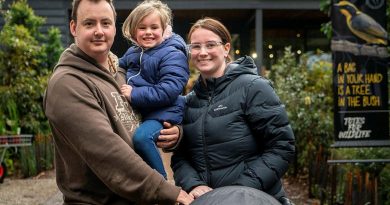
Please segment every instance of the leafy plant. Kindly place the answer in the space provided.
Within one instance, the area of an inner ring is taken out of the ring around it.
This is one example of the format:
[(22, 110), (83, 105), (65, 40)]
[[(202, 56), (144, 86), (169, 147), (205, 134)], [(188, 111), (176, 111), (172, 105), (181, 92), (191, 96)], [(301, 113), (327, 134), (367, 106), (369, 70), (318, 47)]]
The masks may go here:
[[(328, 39), (331, 39), (332, 37), (332, 28), (331, 21), (321, 24), (321, 32), (323, 32)], [(325, 13), (329, 15), (327, 16), (330, 16), (331, 0), (321, 0), (320, 3), (320, 11), (324, 12)]]
[[(10, 5), (8, 10), (2, 12), (5, 23), (0, 32), (0, 118), (0, 129), (6, 129), (4, 132), (15, 133), (15, 128), (20, 127), (23, 134), (29, 134), (50, 136), (50, 129), (42, 108), (43, 95), (46, 87), (50, 72), (57, 61), (63, 49), (61, 42), (61, 34), (58, 28), (51, 27), (45, 34), (41, 33), (41, 26), (45, 23), (45, 19), (35, 15), (33, 9), (27, 4), (27, 0), (17, 0)], [(20, 156), (15, 156), (20, 160), (24, 175), (31, 175), (38, 171), (36, 163), (40, 161), (35, 159), (36, 152), (35, 147), (39, 148), (39, 142), (35, 142), (33, 147), (23, 147)]]
[(57, 28), (50, 28), (46, 35), (39, 32), (40, 28), (45, 21), (44, 18), (36, 16), (33, 11), (27, 4), (26, 0), (20, 0), (14, 2), (10, 7), (10, 9), (4, 13), (5, 24), (0, 33), (0, 98), (2, 106), (8, 104), (8, 101), (13, 101), (18, 105), (19, 123), (24, 133), (49, 133), (50, 131), (41, 106), (44, 92), (47, 84), (47, 80), (51, 70), (63, 49), (60, 40), (61, 34)]
[(14, 134), (19, 134), (18, 132), (20, 128), (19, 125), (19, 116), (16, 103), (11, 99), (12, 100), (9, 100), (6, 106), (7, 106), (7, 110), (8, 112), (9, 118), (6, 119), (6, 123), (9, 127), (11, 132), (9, 133)]
[(333, 105), (332, 88), (332, 76), (331, 61), (319, 58), (324, 54), (320, 51), (313, 55), (306, 54), (301, 56), (299, 61), (296, 60), (296, 56), (288, 46), (284, 52), (284, 56), (277, 61), (272, 67), (270, 78), (273, 80), (276, 91), (284, 104), (286, 105), (286, 109), (296, 138), (296, 143), (298, 158), (298, 170), (304, 171), (308, 169), (310, 160), (307, 160), (313, 157), (313, 152), (319, 151), (319, 147), (323, 147), (322, 151), (326, 151), (333, 139), (333, 116), (332, 109)]
[[(338, 173), (339, 178), (339, 182), (338, 186), (344, 187), (345, 173), (349, 172), (358, 171), (364, 173), (370, 173), (373, 177), (377, 177), (379, 179), (378, 188), (378, 197), (382, 204), (390, 205), (390, 185), (390, 165), (385, 163), (355, 163), (353, 164), (346, 164), (342, 166), (338, 166), (340, 174)], [(334, 158), (338, 159), (342, 158), (343, 159), (390, 159), (390, 148), (378, 148), (369, 147), (365, 148), (341, 148), (333, 151)], [(338, 201), (344, 201), (342, 194), (345, 192), (341, 189), (341, 196), (338, 197)]]

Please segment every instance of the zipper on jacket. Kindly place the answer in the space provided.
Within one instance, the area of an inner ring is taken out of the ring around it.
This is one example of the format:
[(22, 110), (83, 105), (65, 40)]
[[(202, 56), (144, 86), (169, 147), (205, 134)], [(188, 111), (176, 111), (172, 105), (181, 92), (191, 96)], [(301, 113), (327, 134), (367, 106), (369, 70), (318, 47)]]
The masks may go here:
[(140, 46), (141, 51), (139, 59), (139, 71), (136, 75), (129, 77), (128, 81), (127, 79), (127, 84), (129, 85), (130, 80), (135, 77), (139, 75), (140, 75), (141, 69), (142, 58), (144, 51), (145, 50), (141, 47)]
[(202, 130), (202, 135), (204, 144), (203, 145), (203, 154), (205, 159), (206, 165), (206, 177), (207, 185), (208, 183), (211, 187), (211, 177), (210, 164), (209, 160), (207, 156), (208, 151), (207, 146), (205, 132), (205, 125), (208, 111), (209, 111), (212, 100), (214, 96), (214, 89), (211, 93), (211, 95), (209, 92), (208, 98), (208, 102), (206, 110), (206, 112), (203, 117)]

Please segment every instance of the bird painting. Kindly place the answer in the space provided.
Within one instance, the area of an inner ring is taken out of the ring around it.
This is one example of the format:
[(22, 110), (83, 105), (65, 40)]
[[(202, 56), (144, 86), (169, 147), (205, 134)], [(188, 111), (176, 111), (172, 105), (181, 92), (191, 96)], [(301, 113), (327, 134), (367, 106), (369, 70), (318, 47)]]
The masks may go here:
[(356, 36), (370, 44), (380, 44), (387, 45), (388, 38), (388, 34), (386, 30), (377, 22), (373, 18), (366, 14), (360, 11), (355, 5), (350, 2), (343, 0), (336, 4), (334, 4), (346, 18), (346, 23), (350, 31)]

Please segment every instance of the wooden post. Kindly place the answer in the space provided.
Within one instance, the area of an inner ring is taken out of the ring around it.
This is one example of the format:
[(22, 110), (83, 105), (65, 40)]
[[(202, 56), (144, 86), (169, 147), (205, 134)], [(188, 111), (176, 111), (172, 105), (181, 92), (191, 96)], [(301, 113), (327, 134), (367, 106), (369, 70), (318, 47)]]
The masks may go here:
[(332, 205), (334, 204), (334, 200), (337, 186), (336, 182), (337, 176), (337, 164), (335, 164), (332, 166), (331, 177), (331, 200), (330, 204)]

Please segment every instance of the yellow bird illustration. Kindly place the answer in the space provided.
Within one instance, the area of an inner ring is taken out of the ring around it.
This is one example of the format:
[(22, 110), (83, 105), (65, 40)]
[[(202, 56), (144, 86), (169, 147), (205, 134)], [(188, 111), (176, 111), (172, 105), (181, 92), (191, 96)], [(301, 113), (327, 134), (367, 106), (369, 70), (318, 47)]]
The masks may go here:
[(388, 35), (387, 31), (378, 23), (374, 19), (368, 15), (362, 12), (353, 4), (344, 0), (334, 5), (338, 7), (340, 11), (346, 18), (347, 25), (351, 32), (358, 37), (366, 41), (367, 43), (387, 45)]

